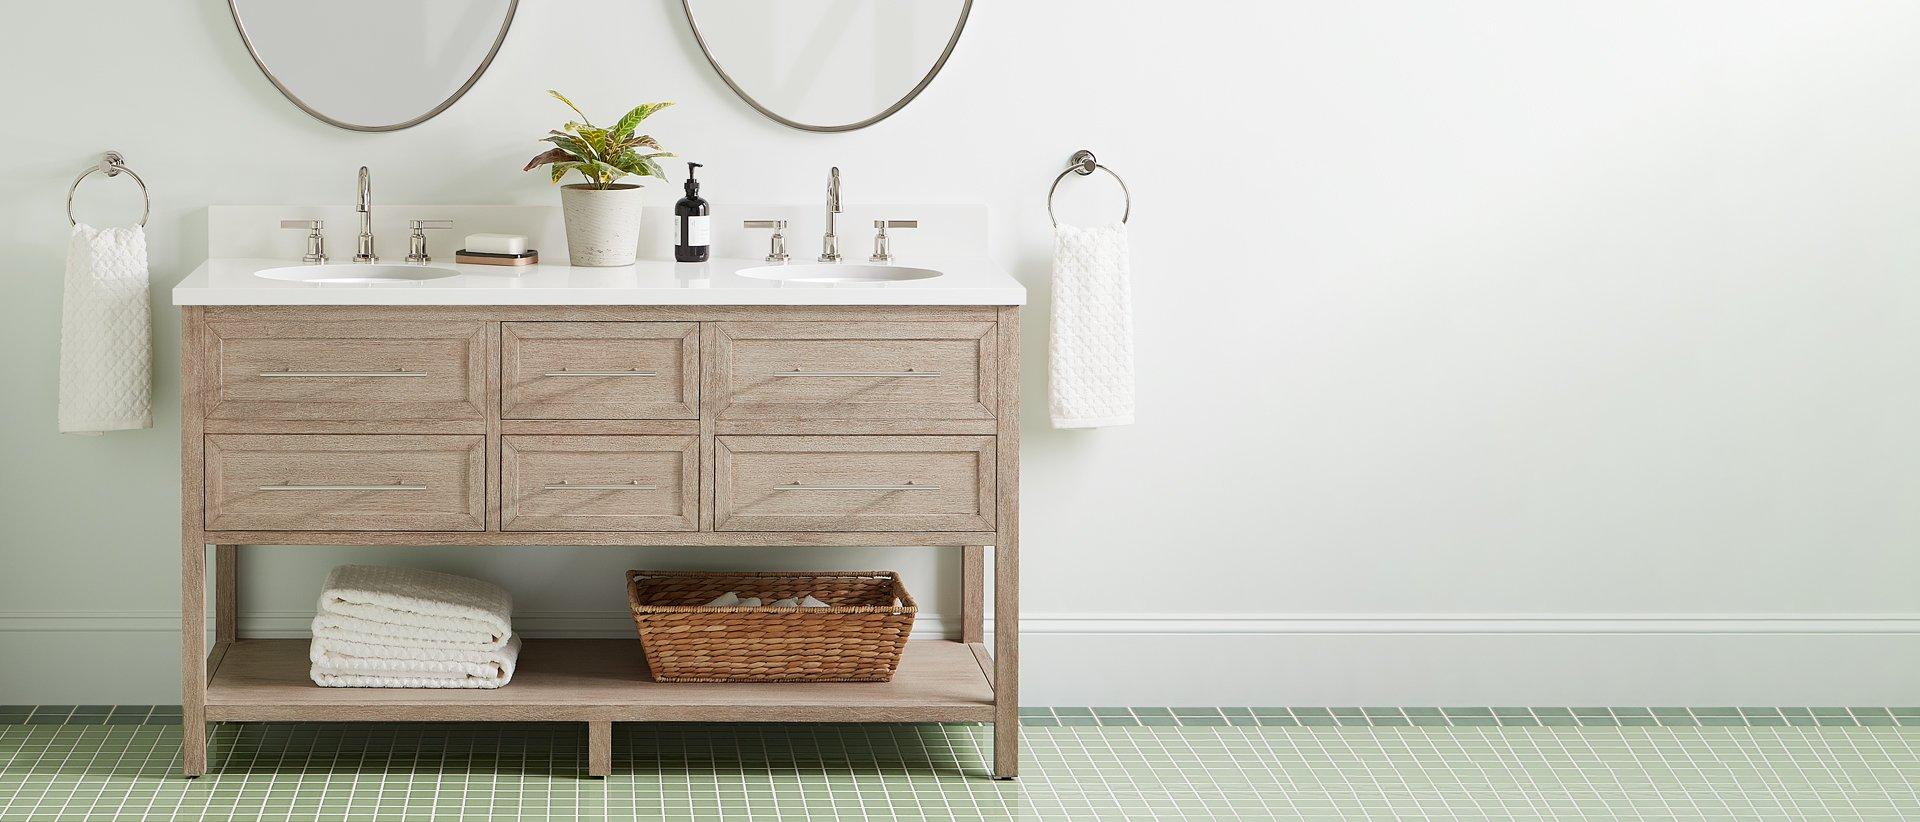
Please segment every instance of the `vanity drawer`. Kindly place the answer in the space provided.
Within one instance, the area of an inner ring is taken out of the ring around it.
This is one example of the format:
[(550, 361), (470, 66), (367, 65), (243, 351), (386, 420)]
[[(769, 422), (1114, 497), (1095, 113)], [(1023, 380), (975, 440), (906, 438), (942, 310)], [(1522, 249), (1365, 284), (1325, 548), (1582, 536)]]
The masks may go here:
[(994, 322), (725, 322), (710, 324), (715, 351), (717, 420), (989, 420), (995, 418)]
[(690, 322), (509, 322), (502, 325), (503, 349), (502, 417), (510, 419), (698, 419), (699, 324)]
[(994, 529), (996, 440), (989, 436), (722, 436), (715, 439), (715, 529), (722, 531), (989, 531)]
[(482, 435), (214, 435), (205, 437), (206, 525), (207, 530), (423, 531), (483, 531), (485, 439)]
[(210, 419), (237, 420), (358, 421), (441, 420), (484, 421), (486, 326), (481, 322), (381, 321), (326, 322), (216, 321), (207, 325), (205, 415)]
[(507, 436), (502, 438), (502, 531), (691, 531), (698, 530), (699, 436), (627, 436), (595, 435), (591, 436)]

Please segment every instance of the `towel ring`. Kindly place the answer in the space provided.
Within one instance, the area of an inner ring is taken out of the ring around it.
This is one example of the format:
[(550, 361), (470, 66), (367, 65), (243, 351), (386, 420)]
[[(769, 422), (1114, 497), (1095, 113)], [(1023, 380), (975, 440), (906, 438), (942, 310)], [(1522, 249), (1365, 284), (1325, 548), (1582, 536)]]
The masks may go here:
[(1122, 219), (1124, 225), (1130, 217), (1131, 203), (1130, 191), (1122, 178), (1109, 168), (1099, 164), (1093, 153), (1084, 149), (1075, 152), (1070, 159), (1069, 167), (1058, 175), (1049, 190), (1047, 206), (1050, 222), (1057, 228), (1059, 224), (1054, 214), (1053, 203), (1054, 195), (1060, 183), (1069, 174), (1090, 175), (1096, 170), (1105, 171), (1119, 183), (1125, 197), (1125, 208)]
[(142, 178), (125, 165), (122, 155), (114, 151), (104, 152), (99, 163), (91, 167), (77, 176), (70, 187), (67, 202), (67, 213), (71, 225), (78, 225), (73, 213), (73, 203), (75, 194), (80, 183), (89, 175), (98, 171), (110, 178), (123, 173), (127, 174), (140, 188), (143, 200), (143, 212), (138, 224), (141, 228), (147, 224), (150, 213), (150, 196)]

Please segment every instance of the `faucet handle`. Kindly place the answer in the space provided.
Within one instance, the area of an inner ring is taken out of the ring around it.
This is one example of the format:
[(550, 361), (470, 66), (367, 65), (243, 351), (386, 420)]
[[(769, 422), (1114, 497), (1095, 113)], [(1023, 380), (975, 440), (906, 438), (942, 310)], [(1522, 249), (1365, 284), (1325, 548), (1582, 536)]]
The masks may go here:
[(406, 262), (412, 264), (424, 264), (432, 261), (427, 252), (427, 240), (424, 231), (430, 229), (450, 229), (454, 226), (453, 220), (431, 219), (429, 220), (408, 220), (411, 231), (409, 242), (409, 253), (406, 258)]
[(768, 219), (766, 220), (745, 220), (742, 227), (756, 229), (772, 229), (770, 252), (765, 259), (768, 263), (785, 263), (790, 259), (786, 251), (783, 233), (789, 222), (783, 219)]
[(280, 227), (284, 229), (301, 229), (310, 232), (306, 238), (306, 250), (301, 259), (303, 263), (314, 264), (324, 264), (327, 260), (324, 245), (324, 237), (321, 232), (325, 222), (317, 219), (303, 219), (299, 220), (280, 220)]
[(890, 252), (889, 236), (887, 232), (889, 228), (904, 229), (918, 228), (918, 220), (882, 220), (875, 220), (873, 224), (876, 230), (874, 253), (869, 258), (870, 262), (879, 263), (890, 263), (894, 259)]

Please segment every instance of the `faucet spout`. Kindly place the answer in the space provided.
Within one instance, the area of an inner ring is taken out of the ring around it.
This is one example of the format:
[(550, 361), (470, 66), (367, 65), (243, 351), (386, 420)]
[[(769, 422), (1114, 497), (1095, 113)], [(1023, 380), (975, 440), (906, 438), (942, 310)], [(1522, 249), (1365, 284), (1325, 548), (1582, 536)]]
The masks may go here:
[(375, 252), (374, 239), (372, 231), (372, 200), (369, 167), (363, 166), (358, 169), (356, 210), (359, 214), (359, 233), (353, 261), (357, 263), (373, 263), (379, 261)]
[(837, 215), (842, 212), (840, 183), (840, 170), (832, 166), (827, 191), (826, 216), (826, 229), (823, 239), (823, 251), (817, 260), (821, 262), (839, 262), (842, 258), (838, 250), (836, 229)]

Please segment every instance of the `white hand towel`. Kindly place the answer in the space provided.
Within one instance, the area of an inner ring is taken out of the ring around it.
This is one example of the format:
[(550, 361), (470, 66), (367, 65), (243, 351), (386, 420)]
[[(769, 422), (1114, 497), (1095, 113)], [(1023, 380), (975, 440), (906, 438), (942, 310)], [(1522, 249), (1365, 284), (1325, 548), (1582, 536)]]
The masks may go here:
[(441, 644), (503, 645), (511, 634), (511, 594), (494, 584), (471, 578), (425, 570), (395, 567), (346, 565), (333, 569), (322, 593), (313, 629), (318, 636), (323, 628), (363, 634), (386, 635)]
[(770, 603), (770, 607), (800, 607), (800, 599), (791, 597), (777, 600)]
[(493, 689), (507, 685), (514, 674), (521, 645), (519, 637), (513, 637), (499, 650), (487, 653), (482, 661), (474, 662), (462, 660), (390, 657), (361, 657), (341, 653), (330, 640), (315, 639), (310, 651), (310, 680), (324, 687), (425, 688), (458, 688)]
[(800, 603), (802, 607), (814, 608), (823, 607), (830, 607), (828, 603), (818, 599), (809, 594), (802, 599)]
[(112, 430), (151, 428), (152, 349), (146, 238), (141, 227), (99, 229), (86, 225), (74, 226), (70, 238), (62, 304), (58, 423), (59, 432), (95, 435)]
[(316, 637), (310, 650), (314, 663), (323, 663), (332, 658), (395, 659), (429, 662), (446, 662), (476, 664), (499, 664), (508, 646), (516, 645), (520, 638), (516, 635), (502, 648), (486, 649), (446, 646), (428, 648), (398, 646), (341, 639)]
[(311, 622), (311, 634), (317, 638), (391, 647), (460, 650), (496, 650), (504, 646), (509, 638), (491, 631), (452, 631), (377, 622), (330, 613), (322, 612)]
[(1135, 390), (1128, 235), (1123, 223), (1089, 228), (1061, 225), (1056, 228), (1049, 352), (1049, 399), (1051, 420), (1055, 428), (1081, 428), (1123, 425), (1133, 423)]
[(735, 591), (729, 591), (709, 602), (705, 607), (731, 607), (740, 604), (740, 599)]

